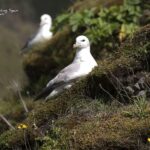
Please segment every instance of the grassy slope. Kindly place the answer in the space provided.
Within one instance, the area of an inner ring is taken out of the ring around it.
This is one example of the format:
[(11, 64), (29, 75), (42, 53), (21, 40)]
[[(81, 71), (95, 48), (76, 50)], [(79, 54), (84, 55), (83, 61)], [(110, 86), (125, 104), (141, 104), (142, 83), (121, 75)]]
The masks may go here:
[[(33, 110), (29, 115), (25, 121), (28, 125), (28, 129), (24, 131), (23, 130), (9, 131), (0, 136), (0, 146), (4, 149), (19, 147), (25, 147), (24, 142), (24, 133), (29, 141), (31, 147), (37, 143), (41, 143), (33, 137), (39, 137), (45, 143), (45, 147), (52, 146), (52, 149), (56, 148), (60, 149), (63, 147), (66, 149), (100, 149), (119, 149), (123, 148), (128, 149), (140, 149), (149, 147), (147, 140), (150, 131), (149, 128), (150, 117), (149, 102), (143, 100), (144, 106), (140, 102), (139, 109), (135, 103), (128, 105), (123, 105), (117, 101), (113, 100), (112, 102), (105, 102), (111, 99), (106, 91), (110, 93), (114, 97), (119, 97), (122, 90), (121, 88), (117, 89), (117, 80), (125, 87), (131, 82), (124, 84), (123, 77), (128, 78), (131, 68), (137, 78), (140, 71), (142, 77), (147, 78), (146, 82), (148, 85), (149, 73), (146, 68), (145, 71), (142, 66), (144, 59), (140, 60), (145, 54), (144, 50), (149, 49), (150, 27), (148, 24), (139, 31), (128, 41), (123, 45), (115, 56), (107, 60), (99, 62), (99, 67), (92, 72), (88, 77), (80, 81), (71, 89), (54, 99), (46, 103), (38, 102)], [(42, 139), (42, 134), (45, 134), (46, 130), (50, 131), (48, 140)], [(137, 57), (139, 49), (143, 50), (139, 57)], [(99, 87), (101, 83), (105, 91)], [(38, 127), (33, 128), (33, 123)], [(129, 49), (131, 55), (127, 54)], [(150, 54), (147, 51), (147, 56)], [(111, 92), (109, 90), (111, 86)], [(125, 98), (127, 100), (126, 95)], [(121, 96), (120, 100), (122, 100)]]

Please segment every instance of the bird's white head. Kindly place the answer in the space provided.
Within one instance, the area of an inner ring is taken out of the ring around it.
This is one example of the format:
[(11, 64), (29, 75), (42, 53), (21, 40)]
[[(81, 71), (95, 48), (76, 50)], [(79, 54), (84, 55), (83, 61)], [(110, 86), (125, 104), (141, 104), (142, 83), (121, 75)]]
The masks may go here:
[(41, 21), (40, 26), (47, 25), (51, 26), (52, 22), (52, 20), (51, 16), (47, 14), (43, 14), (40, 19), (41, 19)]
[(81, 35), (76, 38), (76, 43), (72, 46), (75, 48), (79, 49), (86, 48), (90, 46), (90, 44), (89, 39), (85, 36)]

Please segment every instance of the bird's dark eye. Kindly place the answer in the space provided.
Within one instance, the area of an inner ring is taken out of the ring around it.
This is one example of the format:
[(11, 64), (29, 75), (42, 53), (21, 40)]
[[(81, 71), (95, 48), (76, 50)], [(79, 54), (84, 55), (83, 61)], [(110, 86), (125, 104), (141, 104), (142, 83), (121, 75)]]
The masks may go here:
[(83, 39), (82, 42), (85, 42), (85, 39)]

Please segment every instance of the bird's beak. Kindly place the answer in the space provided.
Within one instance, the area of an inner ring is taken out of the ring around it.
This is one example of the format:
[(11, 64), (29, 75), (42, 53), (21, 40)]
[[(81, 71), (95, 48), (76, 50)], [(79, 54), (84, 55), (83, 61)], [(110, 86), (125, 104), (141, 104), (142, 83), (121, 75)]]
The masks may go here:
[(73, 44), (73, 48), (76, 48), (77, 47), (76, 44)]
[(42, 26), (46, 24), (45, 22), (41, 21), (40, 26)]
[(78, 48), (78, 45), (77, 44), (73, 44), (73, 48)]

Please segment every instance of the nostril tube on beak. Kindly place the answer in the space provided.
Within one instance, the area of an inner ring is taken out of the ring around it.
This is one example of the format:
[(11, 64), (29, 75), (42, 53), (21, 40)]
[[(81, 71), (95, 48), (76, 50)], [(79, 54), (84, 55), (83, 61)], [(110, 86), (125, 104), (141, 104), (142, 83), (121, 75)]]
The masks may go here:
[(77, 48), (78, 47), (77, 44), (73, 44), (73, 48)]

